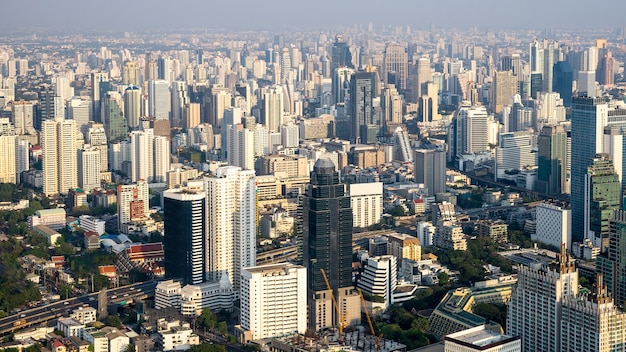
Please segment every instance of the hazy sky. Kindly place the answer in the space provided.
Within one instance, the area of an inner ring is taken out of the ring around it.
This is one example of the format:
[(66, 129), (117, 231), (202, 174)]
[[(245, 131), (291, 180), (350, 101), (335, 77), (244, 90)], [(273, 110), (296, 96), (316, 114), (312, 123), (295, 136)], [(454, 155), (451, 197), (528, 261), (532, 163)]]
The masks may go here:
[(524, 1), (498, 0), (360, 0), (315, 0), (309, 1), (285, 0), (26, 0), (1, 0), (0, 13), (0, 30), (39, 27), (78, 30), (90, 29), (99, 30), (123, 31), (183, 28), (298, 29), (316, 29), (341, 24), (366, 24), (372, 21), (376, 27), (385, 24), (427, 28), (431, 22), (437, 27), (465, 27), (470, 26), (512, 28), (615, 28), (626, 25), (626, 0), (528, 0)]

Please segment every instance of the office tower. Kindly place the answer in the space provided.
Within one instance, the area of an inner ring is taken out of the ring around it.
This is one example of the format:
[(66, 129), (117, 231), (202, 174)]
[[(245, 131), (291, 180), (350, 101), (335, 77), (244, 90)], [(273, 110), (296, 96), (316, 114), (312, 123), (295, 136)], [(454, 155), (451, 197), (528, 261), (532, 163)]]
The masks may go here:
[(124, 104), (121, 95), (117, 92), (110, 91), (105, 93), (101, 100), (101, 111), (102, 122), (104, 125), (107, 138), (110, 141), (121, 140), (127, 136), (127, 123), (124, 114)]
[(265, 155), (270, 154), (270, 149), (269, 132), (266, 126), (260, 125), (256, 125), (254, 132), (255, 138), (254, 136), (255, 144), (255, 156), (261, 156)]
[(563, 244), (569, 249), (572, 243), (571, 236), (571, 210), (561, 205), (542, 202), (537, 205), (536, 210), (536, 231), (534, 235), (530, 235), (532, 240), (555, 247), (559, 247)]
[(255, 136), (254, 131), (244, 128), (243, 124), (238, 124), (234, 125), (228, 125), (227, 130), (228, 140), (228, 144), (226, 148), (227, 159), (229, 165), (239, 167), (243, 169), (254, 169), (254, 160)]
[(508, 105), (511, 100), (511, 97), (517, 94), (517, 89), (518, 85), (516, 76), (513, 75), (512, 71), (496, 71), (493, 78), (491, 93), (491, 109), (494, 114), (499, 114), (504, 106)]
[(595, 246), (600, 248), (601, 252), (605, 252), (609, 245), (609, 222), (613, 216), (614, 211), (619, 209), (622, 196), (621, 184), (617, 175), (614, 170), (612, 163), (606, 154), (598, 154), (591, 162), (587, 169), (585, 177), (584, 202), (584, 224), (585, 238), (590, 239)]
[(219, 281), (225, 274), (232, 285), (234, 291), (238, 293), (241, 287), (241, 269), (256, 265), (256, 213), (255, 174), (254, 170), (246, 170), (233, 166), (226, 166), (216, 169), (214, 176), (205, 178), (205, 188), (207, 195), (208, 246), (207, 251), (207, 273), (209, 281)]
[(383, 111), (384, 117), (384, 122), (385, 126), (392, 125), (398, 125), (402, 123), (403, 113), (403, 105), (402, 96), (398, 92), (395, 85), (391, 84), (386, 86), (383, 90), (381, 94), (381, 107)]
[(600, 59), (596, 73), (596, 77), (599, 84), (608, 87), (612, 87), (614, 83), (614, 60), (611, 51), (607, 50), (602, 58)]
[(585, 179), (588, 167), (596, 156), (596, 154), (603, 152), (603, 141), (602, 134), (608, 121), (608, 105), (602, 98), (582, 97), (573, 97), (572, 104), (571, 131), (571, 167), (570, 185), (572, 216), (572, 237), (574, 241), (580, 242), (584, 237), (584, 233), (585, 183)]
[(555, 64), (553, 70), (553, 91), (559, 93), (563, 101), (563, 105), (566, 107), (570, 107), (572, 102), (572, 92), (573, 72), (570, 65), (567, 61), (560, 61)]
[(615, 301), (616, 306), (623, 308), (626, 301), (626, 276), (623, 274), (626, 270), (626, 251), (623, 249), (626, 248), (626, 211), (620, 210), (615, 212), (613, 217), (610, 222), (610, 235), (609, 246), (607, 252), (601, 255), (596, 258), (596, 271), (602, 274), (604, 284), (606, 284), (608, 289)]
[(394, 139), (395, 137), (394, 146), (394, 160), (405, 162), (413, 162), (413, 153), (411, 147), (410, 140), (407, 132), (399, 125), (394, 132)]
[(21, 100), (12, 102), (11, 106), (11, 110), (12, 116), (11, 120), (15, 127), (15, 133), (18, 135), (23, 135), (33, 130), (34, 116), (34, 103)]
[(86, 147), (78, 151), (78, 186), (88, 192), (96, 188), (100, 187), (100, 152), (98, 149), (91, 147)]
[(230, 106), (224, 109), (223, 126), (221, 130), (221, 148), (223, 153), (226, 155), (229, 147), (229, 126), (240, 124), (242, 123), (242, 109)]
[(358, 183), (349, 185), (349, 193), (353, 218), (353, 227), (364, 228), (380, 223), (383, 213), (383, 186), (382, 182), (372, 182), (370, 183)]
[(338, 67), (333, 71), (332, 82), (332, 92), (333, 100), (335, 104), (342, 103), (346, 100), (346, 96), (349, 92), (350, 80), (355, 71), (351, 68), (343, 67)]
[(545, 125), (542, 129), (537, 139), (538, 155), (538, 170), (537, 191), (547, 194), (556, 195), (567, 193), (568, 173), (569, 166), (567, 163), (567, 134), (562, 125), (551, 126)]
[(48, 196), (55, 195), (59, 193), (66, 193), (69, 189), (78, 187), (77, 173), (77, 149), (75, 148), (76, 134), (76, 127), (74, 121), (70, 120), (47, 120), (42, 123), (42, 131), (40, 135), (40, 140), (42, 147), (43, 160), (42, 164), (43, 176), (43, 192)]
[[(16, 161), (17, 141), (15, 132), (12, 126), (8, 126), (10, 127), (0, 133), (0, 155), (2, 155), (0, 162), (0, 183), (18, 183), (16, 167)], [(8, 119), (4, 119), (8, 121)]]
[(352, 56), (348, 45), (344, 39), (342, 35), (336, 35), (335, 40), (331, 49), (331, 65), (330, 69), (333, 73), (337, 67), (343, 67), (354, 68), (352, 61)]
[(252, 101), (252, 95), (250, 87), (247, 83), (243, 82), (239, 82), (235, 84), (235, 90), (236, 94), (244, 99), (246, 103), (244, 111), (246, 115), (250, 115), (251, 113)]
[(164, 228), (164, 235), (163, 242), (165, 255), (164, 264), (167, 276), (173, 278), (181, 278), (185, 284), (198, 284), (204, 282), (206, 278), (207, 245), (206, 230), (207, 225), (205, 192), (186, 189), (171, 189), (163, 192)]
[(356, 285), (364, 292), (372, 296), (378, 296), (384, 298), (383, 304), (385, 308), (389, 308), (393, 303), (393, 293), (396, 289), (397, 285), (397, 257), (390, 255), (385, 255), (368, 258), (363, 271)]
[(534, 133), (527, 131), (515, 132), (501, 133), (499, 143), (495, 150), (495, 154), (496, 170), (495, 174), (497, 178), (505, 178), (507, 172), (516, 170), (533, 169), (537, 164), (536, 152), (533, 147)]
[(152, 182), (154, 177), (154, 131), (151, 129), (146, 129), (142, 131), (133, 131), (130, 133), (131, 153), (130, 157), (131, 165), (131, 173), (128, 175), (133, 183), (141, 180)]
[(418, 102), (418, 120), (424, 122), (429, 122), (441, 120), (441, 116), (438, 111), (439, 108), (438, 103), (438, 90), (437, 85), (433, 82), (424, 82), (425, 89), (422, 89), (423, 95), (419, 97)]
[(282, 146), (285, 148), (295, 148), (299, 146), (299, 126), (291, 122), (284, 124), (280, 127), (281, 139)]
[[(302, 200), (302, 252), (303, 264), (308, 268), (308, 286), (309, 328), (317, 331), (328, 326), (337, 326), (341, 319), (331, 305), (330, 294), (335, 295), (337, 301), (342, 301), (346, 291), (350, 292), (353, 288), (351, 263), (352, 259), (352, 238), (353, 218), (349, 197), (345, 192), (344, 185), (340, 181), (334, 163), (329, 159), (321, 158), (316, 161), (310, 177), (311, 181)], [(327, 288), (321, 269), (327, 275), (331, 290)]]
[(224, 87), (220, 85), (212, 85), (210, 89), (210, 97), (211, 107), (209, 121), (213, 128), (215, 133), (221, 133), (222, 129), (226, 128), (223, 122), (224, 115), (224, 111), (227, 107), (231, 106), (231, 94), (229, 89)]
[(167, 173), (170, 169), (170, 141), (166, 137), (160, 136), (155, 136), (153, 141), (154, 161), (153, 160), (154, 168), (153, 177), (152, 181), (155, 183), (164, 183), (166, 180)]
[(291, 71), (291, 57), (288, 48), (283, 48), (281, 52), (280, 63), (280, 82), (283, 83), (286, 81), (290, 71)]
[(624, 150), (626, 150), (626, 137), (623, 132), (624, 128), (618, 125), (619, 126), (608, 126), (604, 129), (603, 148), (603, 153), (608, 154), (612, 162), (621, 184), (621, 188), (622, 190), (626, 189), (626, 162)]
[(383, 62), (382, 73), (384, 82), (388, 84), (393, 83), (400, 91), (405, 92), (407, 85), (408, 61), (408, 55), (406, 51), (406, 47), (397, 43), (388, 43), (385, 48)]
[(435, 196), (436, 194), (445, 192), (446, 159), (445, 152), (438, 150), (416, 149), (413, 158), (415, 162), (414, 171), (414, 182), (424, 184), (424, 187), (427, 188), (429, 196)]
[(21, 172), (30, 170), (30, 156), (29, 158), (30, 150), (29, 152), (30, 143), (26, 140), (16, 139), (16, 183), (21, 183)]
[(46, 120), (53, 120), (57, 118), (65, 119), (64, 104), (60, 96), (57, 95), (53, 88), (47, 87), (41, 87), (39, 94), (39, 98), (36, 117), (35, 128), (40, 130), (42, 122)]
[(512, 292), (508, 307), (506, 327), (507, 334), (514, 336), (520, 336), (522, 341), (522, 351), (526, 352), (537, 351), (562, 351), (561, 331), (560, 327), (564, 297), (576, 296), (578, 292), (578, 273), (570, 256), (566, 254), (565, 247), (561, 245), (561, 254), (557, 256), (557, 261), (547, 266), (537, 263), (532, 264), (531, 266), (521, 265), (518, 271), (518, 281)]
[(282, 336), (295, 333), (304, 334), (307, 327), (307, 275), (306, 268), (288, 263), (279, 263), (260, 266), (249, 267), (242, 270), (242, 285), (240, 298), (241, 304), (241, 328), (247, 341)]
[(418, 102), (421, 97), (426, 93), (425, 84), (433, 79), (433, 70), (432, 70), (429, 58), (425, 57), (422, 57), (417, 59), (414, 65), (412, 77), (411, 76), (410, 81), (407, 85), (411, 85), (411, 93), (408, 100), (414, 102)]
[(536, 40), (530, 44), (530, 59), (531, 73), (541, 73), (542, 86), (541, 91), (546, 92), (552, 92), (553, 90), (552, 86), (553, 80), (553, 68), (555, 63), (559, 61), (560, 51), (558, 44), (558, 42), (545, 39), (541, 42)]
[(270, 132), (279, 132), (279, 129), (283, 122), (284, 107), (283, 88), (279, 85), (269, 87), (263, 98), (263, 121)]
[(86, 138), (86, 143), (90, 145), (91, 148), (99, 150), (100, 154), (100, 162), (99, 171), (104, 172), (108, 170), (108, 146), (105, 129), (103, 125), (92, 121), (89, 123), (89, 127), (85, 136)]
[(148, 115), (155, 118), (157, 120), (170, 120), (170, 110), (171, 106), (170, 101), (169, 81), (161, 79), (159, 80), (150, 80), (148, 83)]
[(170, 83), (169, 79), (170, 79), (172, 71), (173, 61), (169, 58), (161, 56), (156, 60), (157, 70), (158, 80), (165, 80), (169, 82), (167, 83)]
[(101, 98), (105, 92), (109, 91), (110, 85), (108, 73), (102, 72), (95, 72), (91, 74), (91, 99), (92, 103), (93, 111), (92, 115), (94, 120), (98, 122), (102, 122), (101, 115), (101, 109), (100, 102)]
[(122, 225), (123, 225), (132, 221), (143, 219), (149, 216), (149, 190), (147, 182), (143, 180), (141, 180), (133, 184), (123, 185), (118, 185), (117, 190), (118, 225), (118, 229), (122, 229)]
[(139, 68), (136, 61), (125, 61), (122, 72), (122, 85), (138, 86), (140, 85), (140, 81)]
[(200, 116), (201, 116), (200, 112), (201, 104), (197, 103), (190, 103), (184, 107), (184, 128), (188, 130), (197, 126), (200, 124)]
[(124, 115), (126, 119), (129, 129), (134, 129), (138, 128), (140, 124), (140, 120), (142, 116), (142, 97), (141, 90), (136, 86), (131, 86), (126, 88), (124, 92)]
[(89, 98), (81, 97), (79, 98), (73, 98), (66, 102), (66, 107), (67, 119), (74, 120), (76, 124), (77, 129), (84, 135), (86, 134), (90, 121), (93, 121), (93, 115), (92, 117), (93, 110), (92, 103)]
[(376, 83), (376, 74), (371, 70), (366, 71), (360, 71), (353, 74), (350, 81), (350, 97), (349, 106), (350, 130), (350, 143), (365, 143), (376, 142), (368, 140), (367, 131), (367, 127), (373, 124), (373, 118), (372, 114), (374, 93), (374, 86)]
[(190, 101), (187, 92), (187, 84), (183, 81), (174, 81), (172, 85), (171, 94), (171, 116), (172, 126), (177, 127), (182, 127), (184, 114), (184, 108)]
[(490, 119), (485, 106), (473, 105), (463, 102), (457, 110), (453, 119), (452, 126), (454, 130), (451, 136), (450, 148), (452, 155), (469, 154), (489, 150), (489, 133), (488, 128)]
[(596, 97), (598, 94), (598, 90), (596, 86), (596, 71), (580, 71), (578, 74), (579, 78), (577, 87), (578, 95), (585, 95), (588, 97)]
[(56, 76), (53, 78), (54, 82), (54, 88), (55, 94), (61, 98), (61, 104), (65, 106), (65, 102), (71, 99), (74, 95), (74, 89), (70, 86), (70, 82), (67, 77), (63, 76)]
[(518, 76), (518, 81), (522, 78), (523, 74), (523, 65), (519, 54), (515, 54), (501, 57), (500, 62), (500, 71), (512, 71), (513, 75)]

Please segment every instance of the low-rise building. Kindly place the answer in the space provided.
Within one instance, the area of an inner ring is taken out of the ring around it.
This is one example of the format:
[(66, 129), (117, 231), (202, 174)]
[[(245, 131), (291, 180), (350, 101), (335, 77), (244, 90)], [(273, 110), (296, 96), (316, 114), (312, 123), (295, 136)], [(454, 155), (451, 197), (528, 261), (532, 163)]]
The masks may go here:
[(184, 351), (189, 350), (191, 346), (200, 344), (199, 336), (194, 334), (190, 327), (188, 326), (174, 326), (167, 330), (159, 331), (159, 344), (163, 351)]
[(80, 215), (79, 220), (80, 226), (86, 231), (91, 231), (101, 235), (105, 233), (105, 227), (106, 221), (89, 215)]
[(55, 230), (63, 229), (66, 225), (66, 213), (65, 209), (61, 208), (56, 208), (54, 209), (45, 209), (36, 211), (28, 220), (29, 226), (32, 229), (39, 225), (43, 225)]
[(521, 352), (521, 340), (519, 336), (511, 336), (505, 335), (484, 325), (475, 327), (464, 330), (445, 336), (444, 341), (444, 352)]

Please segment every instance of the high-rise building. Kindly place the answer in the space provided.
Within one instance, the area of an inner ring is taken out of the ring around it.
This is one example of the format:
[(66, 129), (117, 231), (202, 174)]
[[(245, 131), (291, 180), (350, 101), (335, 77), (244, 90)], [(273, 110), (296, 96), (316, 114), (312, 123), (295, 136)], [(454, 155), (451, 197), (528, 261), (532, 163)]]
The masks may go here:
[(598, 92), (596, 78), (596, 71), (578, 71), (578, 78), (579, 76), (577, 87), (578, 95), (585, 95), (591, 98), (598, 96)]
[(166, 182), (167, 173), (170, 169), (170, 142), (166, 137), (160, 136), (155, 136), (153, 141), (153, 145), (154, 157), (153, 162), (154, 168), (152, 181), (155, 183), (162, 183)]
[(394, 84), (402, 92), (406, 91), (407, 84), (408, 62), (408, 56), (406, 46), (396, 43), (388, 43), (385, 48), (383, 59), (383, 64), (382, 73), (384, 82), (388, 84)]
[(585, 238), (591, 240), (595, 247), (599, 247), (601, 252), (605, 252), (609, 245), (609, 222), (613, 217), (613, 213), (620, 208), (620, 203), (622, 199), (621, 184), (610, 160), (606, 154), (598, 154), (591, 162), (587, 169), (587, 172), (585, 176), (584, 203)]
[(542, 91), (547, 92), (552, 92), (553, 72), (554, 64), (559, 61), (560, 51), (558, 42), (545, 39), (541, 41), (534, 40), (534, 42), (530, 44), (530, 59), (531, 73), (540, 73), (542, 82)]
[(474, 105), (462, 103), (456, 112), (451, 125), (454, 130), (450, 135), (451, 140), (450, 147), (450, 151), (452, 155), (469, 154), (489, 150), (489, 116), (485, 107), (480, 105)]
[(422, 122), (430, 122), (440, 120), (441, 116), (438, 111), (439, 107), (438, 102), (439, 104), (438, 90), (437, 85), (433, 82), (427, 82), (423, 84), (424, 88), (422, 91), (423, 94), (419, 97), (418, 102), (418, 120)]
[(90, 121), (93, 121), (93, 112), (92, 103), (89, 98), (83, 97), (74, 97), (66, 102), (66, 107), (67, 119), (74, 120), (76, 124), (77, 129), (84, 135), (86, 134)]
[(335, 68), (342, 67), (354, 68), (352, 61), (352, 56), (348, 45), (340, 34), (335, 37), (335, 41), (331, 49), (331, 66), (330, 68), (331, 72), (335, 72)]
[(567, 162), (567, 135), (562, 125), (550, 126), (545, 125), (542, 129), (537, 139), (538, 153), (538, 170), (537, 191), (548, 194), (556, 195), (566, 193), (568, 189), (568, 172), (569, 168)]
[(571, 164), (570, 168), (571, 172), (570, 185), (572, 216), (572, 239), (580, 243), (584, 237), (584, 212), (586, 200), (585, 193), (585, 178), (587, 173), (587, 169), (597, 154), (603, 152), (603, 140), (602, 135), (608, 120), (608, 106), (603, 98), (583, 97), (574, 97), (572, 103), (571, 132)]
[(33, 130), (34, 126), (34, 106), (33, 102), (21, 100), (19, 101), (15, 101), (11, 103), (11, 110), (12, 116), (11, 120), (15, 127), (15, 133), (18, 135), (23, 135)]
[(402, 96), (398, 92), (395, 85), (391, 84), (386, 86), (383, 90), (381, 94), (381, 107), (383, 111), (384, 117), (384, 123), (386, 126), (393, 125), (397, 125), (402, 124), (403, 112), (403, 103)]
[[(337, 326), (341, 318), (333, 308), (330, 295), (334, 295), (340, 303), (352, 294), (353, 288), (351, 263), (352, 259), (352, 240), (353, 216), (349, 197), (345, 191), (345, 185), (341, 183), (334, 164), (330, 159), (321, 158), (316, 161), (311, 177), (311, 182), (302, 201), (302, 256), (303, 264), (308, 268), (308, 286), (309, 328), (316, 331), (331, 326)], [(330, 291), (326, 284), (321, 270), (324, 270), (329, 282)], [(343, 306), (339, 304), (342, 315), (348, 313)]]
[(197, 126), (200, 124), (200, 119), (201, 115), (200, 112), (201, 104), (197, 103), (191, 103), (184, 107), (184, 128), (188, 130)]
[(382, 255), (368, 258), (362, 274), (357, 283), (359, 288), (369, 295), (382, 297), (384, 300), (383, 304), (387, 308), (393, 304), (393, 294), (397, 286), (397, 258), (392, 255)]
[(282, 86), (278, 85), (270, 87), (264, 95), (263, 100), (263, 121), (270, 132), (279, 132), (280, 125), (283, 123), (284, 105), (283, 90)]
[(100, 187), (100, 152), (97, 148), (91, 147), (86, 147), (78, 151), (78, 186), (88, 192), (96, 188)]
[(371, 70), (360, 71), (353, 74), (350, 80), (350, 98), (348, 111), (350, 120), (350, 143), (374, 143), (375, 139), (372, 141), (368, 140), (367, 130), (369, 126), (374, 126), (373, 111), (374, 86), (376, 83), (376, 73)]
[(131, 167), (131, 174), (129, 175), (132, 182), (136, 182), (142, 180), (152, 182), (154, 177), (154, 134), (152, 129), (146, 129), (142, 131), (133, 131), (130, 133), (131, 153), (130, 157)]
[(182, 127), (183, 123), (184, 111), (185, 106), (190, 102), (187, 92), (187, 84), (183, 81), (176, 81), (172, 83), (171, 94), (171, 118), (172, 126), (178, 127)]
[(530, 266), (522, 265), (518, 270), (518, 281), (512, 292), (508, 307), (506, 327), (507, 334), (514, 336), (520, 336), (522, 341), (522, 351), (526, 352), (537, 351), (562, 351), (562, 345), (560, 324), (563, 311), (563, 302), (566, 296), (575, 297), (578, 293), (578, 273), (570, 256), (566, 254), (565, 247), (561, 245), (561, 254), (557, 256), (557, 261), (547, 266), (537, 263)]
[(225, 274), (237, 294), (240, 290), (241, 270), (246, 267), (256, 266), (256, 211), (255, 174), (254, 170), (246, 170), (233, 166), (225, 166), (217, 169), (212, 177), (205, 178), (205, 189), (207, 193), (207, 237), (208, 244), (206, 253), (207, 259), (207, 280), (212, 281), (220, 281)]
[(163, 191), (164, 219), (164, 237), (163, 241), (165, 256), (164, 263), (167, 277), (182, 278), (185, 284), (198, 284), (206, 281), (207, 241), (206, 228), (208, 224), (206, 217), (206, 193), (201, 191), (193, 191), (187, 188)]
[(91, 74), (91, 99), (92, 103), (93, 111), (92, 115), (94, 120), (98, 122), (102, 122), (101, 115), (101, 98), (105, 92), (109, 91), (110, 85), (108, 73), (102, 72), (95, 72)]
[(129, 128), (134, 129), (140, 126), (140, 120), (142, 116), (142, 99), (141, 90), (136, 86), (131, 86), (126, 88), (124, 92), (124, 114)]
[(626, 276), (623, 274), (626, 270), (626, 251), (623, 249), (626, 248), (626, 211), (619, 210), (615, 212), (613, 217), (610, 222), (610, 237), (608, 251), (604, 253), (596, 258), (596, 271), (602, 274), (603, 281), (607, 286), (609, 291), (614, 299), (617, 306), (623, 308), (626, 302)]
[(150, 80), (148, 83), (148, 115), (155, 118), (157, 120), (170, 120), (170, 111), (171, 110), (169, 81), (161, 79), (159, 80)]
[(491, 110), (496, 114), (501, 113), (503, 107), (509, 104), (511, 97), (517, 94), (518, 87), (517, 78), (511, 71), (496, 71), (494, 75), (491, 90)]
[(127, 133), (127, 122), (124, 115), (124, 106), (122, 96), (117, 92), (109, 91), (102, 97), (101, 104), (102, 109), (101, 113), (102, 121), (104, 125), (107, 138), (110, 141), (120, 140), (126, 137)]
[(606, 87), (612, 87), (614, 83), (614, 60), (612, 54), (610, 50), (606, 50), (606, 52), (602, 58), (600, 59), (596, 73), (597, 80), (600, 85), (604, 85)]
[(355, 71), (351, 68), (345, 67), (338, 67), (333, 71), (332, 82), (332, 92), (333, 100), (335, 104), (342, 103), (345, 101), (347, 93), (349, 92), (350, 80)]
[(374, 225), (380, 222), (383, 214), (383, 186), (382, 182), (373, 182), (371, 183), (360, 183), (350, 184), (349, 191), (351, 206), (353, 214), (353, 227), (364, 228)]
[(241, 328), (246, 336), (245, 341), (276, 337), (294, 333), (303, 334), (307, 327), (307, 272), (305, 267), (286, 263), (280, 263), (244, 268), (242, 272), (242, 283), (240, 299), (241, 303)]
[[(9, 129), (1, 132), (0, 135), (0, 155), (2, 155), (2, 159), (0, 161), (0, 183), (18, 183), (16, 167), (17, 166), (16, 161), (17, 141), (15, 132), (12, 126), (10, 125)], [(4, 119), (8, 121), (8, 119)]]
[(21, 183), (21, 173), (30, 169), (30, 161), (29, 152), (30, 143), (26, 140), (16, 139), (16, 183)]
[(73, 120), (47, 120), (42, 122), (42, 131), (40, 135), (40, 139), (42, 147), (43, 160), (42, 164), (43, 176), (43, 192), (48, 196), (54, 195), (60, 193), (66, 193), (69, 189), (78, 187), (77, 170), (77, 150), (75, 146), (76, 138), (76, 126)]
[(65, 118), (65, 114), (64, 110), (65, 106), (61, 97), (57, 95), (54, 89), (50, 87), (41, 87), (39, 94), (39, 99), (37, 107), (35, 126), (36, 129), (40, 130), (42, 122), (46, 120), (62, 119)]
[(123, 224), (136, 220), (143, 219), (149, 215), (149, 190), (147, 182), (143, 180), (141, 180), (133, 184), (123, 185), (118, 185), (117, 190), (118, 225), (118, 228), (121, 229)]
[(570, 107), (572, 103), (572, 94), (573, 72), (571, 67), (567, 61), (560, 61), (554, 64), (553, 73), (553, 91), (559, 93), (565, 107)]
[(546, 203), (539, 203), (536, 208), (536, 230), (535, 234), (531, 236), (532, 240), (552, 246), (558, 247), (562, 244), (566, 244), (566, 248), (570, 248), (572, 243), (571, 238), (571, 229), (570, 225), (571, 221), (571, 210), (566, 208), (562, 205)]
[(140, 85), (140, 81), (139, 68), (136, 61), (125, 61), (122, 72), (122, 84), (125, 85), (137, 86)]
[(439, 193), (445, 192), (446, 159), (445, 152), (440, 150), (424, 149), (415, 150), (413, 159), (415, 163), (414, 170), (414, 182), (423, 184), (428, 190), (428, 195), (433, 196)]
[(97, 149), (100, 153), (100, 166), (99, 171), (104, 172), (108, 170), (108, 146), (105, 129), (103, 125), (92, 121), (88, 126), (89, 126), (85, 135), (86, 139), (86, 143), (90, 145), (91, 148)]

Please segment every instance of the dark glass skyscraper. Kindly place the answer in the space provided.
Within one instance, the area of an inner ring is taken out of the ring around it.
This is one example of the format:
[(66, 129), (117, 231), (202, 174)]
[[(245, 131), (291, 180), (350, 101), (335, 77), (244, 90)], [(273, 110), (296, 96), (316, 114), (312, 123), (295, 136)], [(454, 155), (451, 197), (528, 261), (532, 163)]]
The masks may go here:
[(206, 216), (205, 193), (179, 189), (164, 192), (164, 237), (163, 241), (165, 254), (164, 263), (167, 277), (174, 278), (182, 278), (185, 284), (198, 284), (205, 281), (206, 263)]
[(354, 68), (354, 65), (352, 63), (352, 56), (348, 46), (341, 35), (337, 35), (331, 49), (331, 64), (330, 71), (333, 72), (336, 68), (341, 67), (345, 67)]
[(556, 195), (564, 193), (567, 180), (567, 134), (562, 126), (549, 126), (545, 125), (542, 129), (538, 137), (538, 191), (548, 194)]
[(302, 251), (303, 263), (308, 269), (309, 304), (311, 320), (315, 321), (316, 313), (315, 304), (315, 300), (320, 298), (318, 292), (328, 290), (320, 269), (324, 270), (327, 276), (334, 295), (338, 295), (340, 289), (354, 286), (352, 279), (352, 244), (353, 214), (350, 205), (350, 198), (345, 192), (344, 184), (340, 182), (339, 175), (330, 159), (322, 158), (317, 161), (311, 174), (311, 182), (306, 193), (303, 197), (302, 226)]
[(374, 87), (376, 76), (375, 72), (361, 71), (353, 74), (350, 80), (350, 96), (349, 105), (350, 127), (350, 143), (369, 143), (367, 135), (367, 125), (374, 125), (373, 110)]
[(558, 92), (563, 100), (563, 105), (566, 107), (570, 107), (572, 103), (572, 90), (573, 74), (572, 69), (570, 65), (567, 61), (559, 61), (554, 65), (553, 72), (553, 91)]

